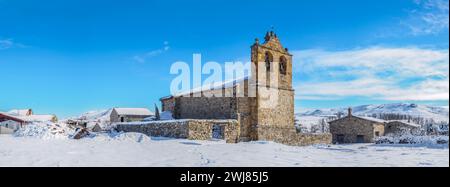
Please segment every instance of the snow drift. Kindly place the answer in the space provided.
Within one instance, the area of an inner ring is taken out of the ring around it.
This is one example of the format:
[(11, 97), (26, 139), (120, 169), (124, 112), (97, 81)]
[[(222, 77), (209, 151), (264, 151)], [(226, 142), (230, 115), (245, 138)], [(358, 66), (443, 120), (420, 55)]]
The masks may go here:
[[(20, 129), (16, 131), (13, 135), (15, 137), (28, 137), (42, 139), (73, 139), (73, 137), (79, 130), (69, 127), (65, 124), (57, 124), (48, 122), (46, 123), (35, 123), (27, 125)], [(103, 141), (121, 141), (136, 142), (138, 143), (151, 141), (151, 138), (144, 134), (140, 133), (134, 133), (130, 132), (128, 133), (120, 132), (111, 131), (102, 133), (89, 132), (89, 135), (82, 139), (93, 139)]]
[(47, 122), (45, 123), (34, 123), (27, 125), (17, 130), (13, 135), (13, 136), (18, 137), (34, 137), (42, 139), (60, 139), (69, 138), (70, 134), (74, 133), (76, 131), (73, 129), (68, 128), (64, 123), (64, 125), (52, 123), (51, 122)]

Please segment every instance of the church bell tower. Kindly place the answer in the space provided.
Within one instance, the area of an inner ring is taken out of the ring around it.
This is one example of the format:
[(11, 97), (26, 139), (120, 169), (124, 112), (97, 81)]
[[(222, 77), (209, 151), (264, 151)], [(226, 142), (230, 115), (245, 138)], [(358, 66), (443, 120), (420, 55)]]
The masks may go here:
[(292, 57), (287, 48), (284, 48), (274, 31), (267, 31), (262, 44), (257, 38), (251, 48), (252, 74), (252, 80), (256, 86), (256, 106), (253, 111), (255, 118), (254, 130), (252, 139), (257, 140), (275, 140), (273, 138), (285, 136), (287, 132), (295, 132), (294, 121), (294, 91), (292, 87)]

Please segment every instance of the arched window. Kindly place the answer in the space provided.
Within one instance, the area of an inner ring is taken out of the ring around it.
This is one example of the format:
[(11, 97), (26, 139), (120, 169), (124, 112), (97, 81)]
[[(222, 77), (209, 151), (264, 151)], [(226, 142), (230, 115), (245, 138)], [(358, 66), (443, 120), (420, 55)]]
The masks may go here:
[(266, 74), (266, 80), (265, 84), (268, 88), (270, 85), (270, 80), (271, 76), (270, 78), (271, 72), (271, 65), (273, 61), (273, 57), (271, 53), (270, 52), (266, 52), (265, 54), (265, 58)]
[(285, 57), (283, 56), (280, 57), (279, 68), (280, 74), (286, 75), (287, 69), (287, 61)]
[(271, 53), (270, 52), (266, 52), (265, 55), (265, 61), (266, 71), (270, 71), (271, 67), (271, 63), (273, 62), (273, 57)]

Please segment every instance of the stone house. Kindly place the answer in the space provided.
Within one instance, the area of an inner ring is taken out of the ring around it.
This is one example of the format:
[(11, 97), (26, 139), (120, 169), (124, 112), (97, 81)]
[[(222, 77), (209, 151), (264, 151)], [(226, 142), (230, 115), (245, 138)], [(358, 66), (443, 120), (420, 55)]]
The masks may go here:
[(146, 118), (150, 117), (154, 115), (151, 111), (146, 108), (113, 108), (110, 115), (110, 121), (111, 123), (120, 122), (129, 122), (142, 121)]
[[(300, 136), (296, 131), (294, 120), (294, 90), (292, 87), (292, 57), (287, 48), (283, 47), (277, 35), (272, 31), (266, 33), (265, 40), (262, 44), (257, 38), (251, 48), (251, 75), (244, 78), (234, 80), (217, 85), (212, 88), (208, 87), (207, 89), (197, 88), (193, 89), (188, 92), (169, 96), (161, 98), (162, 110), (172, 112), (174, 119), (200, 119), (204, 120), (225, 119), (233, 119), (237, 120), (240, 127), (239, 137), (239, 141), (268, 140), (293, 145), (305, 145), (316, 141), (322, 143), (331, 142), (331, 135), (308, 137), (305, 135)], [(222, 95), (217, 98), (216, 95)]]
[(385, 125), (383, 120), (375, 119), (376, 118), (361, 117), (353, 116), (351, 107), (348, 110), (348, 115), (342, 118), (329, 122), (330, 126), (330, 132), (332, 135), (332, 143), (373, 143), (375, 137), (384, 136), (385, 132)]
[(408, 122), (402, 121), (390, 121), (385, 124), (385, 135), (398, 136), (404, 135), (407, 134), (418, 135), (422, 132), (421, 131), (420, 125), (414, 124)]

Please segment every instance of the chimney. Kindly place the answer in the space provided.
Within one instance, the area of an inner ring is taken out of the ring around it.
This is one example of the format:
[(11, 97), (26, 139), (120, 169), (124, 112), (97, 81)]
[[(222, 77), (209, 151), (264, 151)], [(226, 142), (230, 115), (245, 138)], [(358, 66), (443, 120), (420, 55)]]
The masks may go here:
[(350, 106), (348, 109), (348, 116), (351, 117), (352, 115), (352, 108)]

